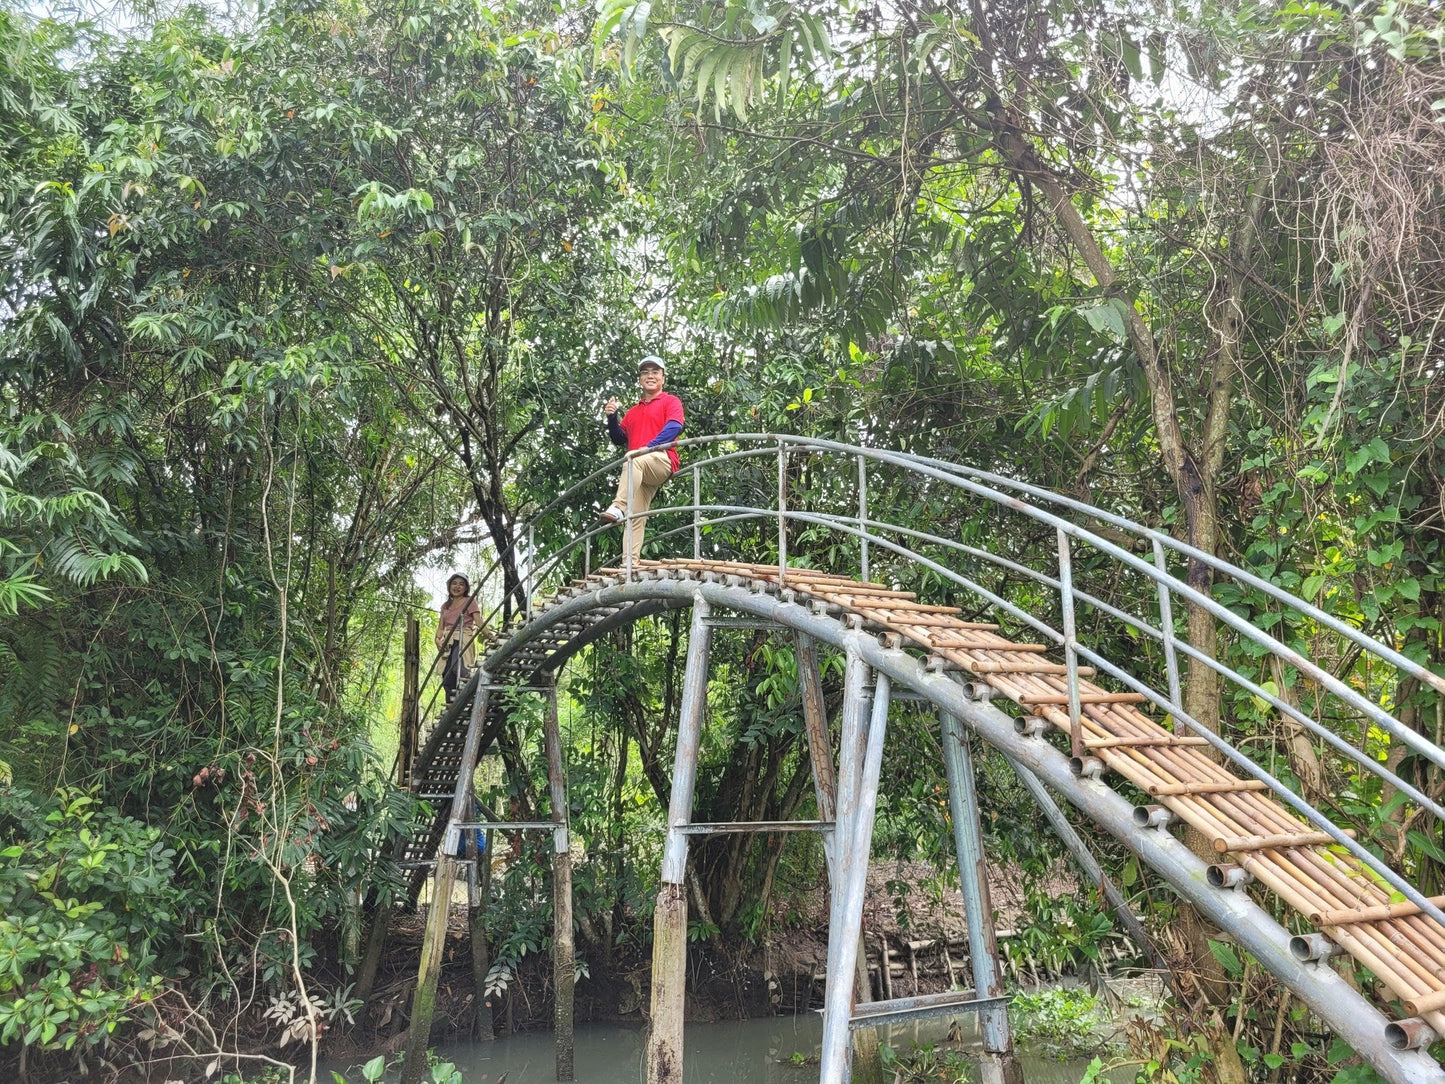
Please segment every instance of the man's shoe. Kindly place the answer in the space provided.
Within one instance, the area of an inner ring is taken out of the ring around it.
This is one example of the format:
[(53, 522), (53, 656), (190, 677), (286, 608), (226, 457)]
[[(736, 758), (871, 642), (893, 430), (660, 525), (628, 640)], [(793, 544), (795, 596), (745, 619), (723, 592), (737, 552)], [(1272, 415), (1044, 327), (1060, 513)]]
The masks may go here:
[(614, 503), (600, 513), (599, 518), (604, 524), (615, 524), (620, 522), (625, 518), (625, 514), (624, 510)]

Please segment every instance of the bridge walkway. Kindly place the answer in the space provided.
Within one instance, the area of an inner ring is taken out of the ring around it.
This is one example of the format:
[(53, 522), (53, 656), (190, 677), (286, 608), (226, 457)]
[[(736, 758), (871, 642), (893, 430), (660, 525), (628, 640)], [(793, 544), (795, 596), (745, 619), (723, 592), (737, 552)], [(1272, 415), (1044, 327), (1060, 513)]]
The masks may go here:
[[(820, 754), (839, 763), (838, 823), (821, 823), (836, 899), (865, 867), (890, 687), (935, 704), (944, 722), (944, 751), (966, 904), (982, 879), (965, 867), (969, 813), (967, 743), (958, 738), (950, 760), (950, 728), (970, 731), (1002, 753), (1046, 811), (1055, 793), (1114, 836), (1275, 976), (1389, 1080), (1445, 1084), (1445, 1071), (1424, 1051), (1445, 1029), (1445, 899), (1421, 895), (1406, 866), (1398, 870), (1226, 740), (1196, 725), (1182, 709), (1179, 657), (1211, 669), (1304, 728), (1362, 780), (1377, 775), (1411, 802), (1411, 815), (1445, 818), (1440, 802), (1333, 730), (1343, 721), (1377, 728), (1427, 762), (1445, 766), (1445, 752), (1342, 679), (1170, 573), (1167, 550), (1266, 595), (1313, 626), (1352, 642), (1386, 669), (1439, 692), (1445, 685), (1438, 675), (1258, 577), (1106, 512), (976, 469), (822, 441), (759, 436), (762, 451), (736, 450), (745, 438), (727, 438), (714, 460), (693, 466), (692, 502), (661, 511), (691, 519), (649, 543), (671, 549), (690, 530), (694, 556), (588, 570), (543, 595), (538, 586), (587, 561), (594, 531), (563, 526), (564, 544), (512, 595), (524, 611), (484, 634), (479, 670), (427, 736), (413, 770), (412, 789), (436, 803), (437, 814), (403, 846), (414, 895), (432, 871), (439, 886), (458, 861), (458, 833), (476, 819), (469, 788), (476, 759), (501, 733), (510, 706), (506, 688), (550, 690), (565, 662), (610, 630), (669, 609), (694, 609), (693, 643), (709, 640), (698, 614), (729, 611), (842, 650), (849, 668), (842, 744), (829, 752), (810, 740), (817, 778)], [(884, 466), (906, 477), (906, 500), (936, 499), (950, 487), (1056, 530), (1058, 567), (1053, 574), (949, 537), (875, 520), (868, 510), (870, 472)], [(1179, 598), (1201, 608), (1311, 683), (1333, 707), (1313, 709), (1323, 722), (1181, 639), (1169, 606)], [(857, 515), (804, 508), (787, 500), (790, 456), (857, 458)], [(1162, 645), (1169, 686), (1162, 693), (1132, 673), (1138, 660), (1110, 660), (1076, 634), (1074, 608), (1084, 604)], [(1158, 591), (1157, 614), (1131, 614), (1083, 588), (1070, 570), (1070, 548), (1087, 545)], [(701, 493), (700, 468), (760, 454), (778, 455), (776, 502), (707, 503)], [(944, 547), (1057, 593), (1061, 629), (936, 558)], [(787, 559), (788, 526), (847, 537), (861, 548), (860, 576), (797, 567)], [(722, 827), (688, 823), (696, 749), (680, 736), (662, 882), (681, 887), (678, 840)], [(704, 534), (770, 518), (777, 522), (776, 560), (765, 564), (702, 556)], [(861, 1022), (848, 987), (829, 990), (821, 1080), (833, 1084), (848, 1079), (847, 1028)], [(1000, 626), (897, 586), (922, 573), (983, 605), (1052, 642), (1026, 642), (1004, 636)], [(1011, 1049), (996, 987), (981, 980), (975, 959), (975, 1001), (958, 1003), (987, 1021), (1002, 1021), (1001, 1050)], [(857, 934), (856, 920), (834, 910), (829, 973), (851, 974), (854, 954), (833, 949)], [(697, 659), (690, 645), (683, 714), (705, 707), (706, 647)], [(1215, 862), (1199, 862), (1169, 825), (1185, 824), (1213, 845)], [(680, 1000), (670, 1065), (649, 1061), (649, 1084), (681, 1072)], [(868, 576), (870, 546), (889, 555), (889, 584)], [(1361, 986), (1331, 961), (1348, 956), (1378, 980)], [(656, 1000), (668, 966), (655, 966), (653, 1032), (661, 1031)], [(550, 822), (560, 854), (566, 839), (565, 812)], [(1112, 526), (1112, 536), (1077, 525), (1080, 517)], [(1139, 536), (1131, 546), (1113, 542), (1120, 530)], [(1152, 543), (1154, 562), (1134, 556)]]

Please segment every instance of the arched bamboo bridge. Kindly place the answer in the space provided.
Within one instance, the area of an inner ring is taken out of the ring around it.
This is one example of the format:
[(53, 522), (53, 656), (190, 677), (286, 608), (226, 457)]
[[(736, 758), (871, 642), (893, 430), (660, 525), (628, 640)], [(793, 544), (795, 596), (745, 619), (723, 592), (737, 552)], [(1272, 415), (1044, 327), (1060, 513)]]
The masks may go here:
[[(1210, 666), (1355, 764), (1351, 770), (1381, 775), (1417, 808), (1445, 820), (1439, 805), (1278, 693), (1199, 654), (1176, 633), (1172, 607), (1182, 598), (1203, 607), (1369, 723), (1438, 765), (1445, 754), (1339, 679), (1169, 573), (1166, 550), (1212, 565), (1216, 577), (1242, 583), (1439, 691), (1445, 683), (1398, 654), (1247, 573), (1109, 514), (999, 477), (932, 460), (799, 438), (733, 438), (713, 458), (691, 465), (693, 500), (655, 514), (652, 545), (667, 552), (691, 529), (694, 555), (592, 571), (585, 530), (543, 562), (529, 544), (520, 615), (489, 641), (478, 674), (433, 729), (411, 773), (414, 790), (452, 803), (410, 843), (405, 861), (434, 873), (433, 899), (449, 899), (464, 836), (477, 826), (470, 786), (478, 756), (502, 726), (503, 688), (533, 689), (550, 696), (546, 741), (556, 821), (493, 826), (550, 830), (556, 845), (558, 1023), (569, 1037), (572, 968), (565, 783), (552, 689), (563, 664), (605, 631), (668, 608), (692, 607), (692, 618), (656, 921), (648, 1081), (681, 1081), (686, 856), (689, 836), (720, 831), (821, 830), (833, 889), (827, 975), (854, 975), (870, 839), (890, 701), (903, 696), (930, 702), (939, 712), (975, 988), (963, 993), (856, 1005), (856, 983), (827, 983), (821, 1077), (828, 1084), (851, 1078), (850, 1029), (920, 1014), (977, 1011), (983, 1026), (985, 1080), (1017, 1079), (992, 929), (968, 739), (970, 731), (1006, 756), (1086, 869), (1091, 857), (1053, 804), (1051, 790), (1113, 835), (1258, 960), (1389, 1080), (1445, 1082), (1445, 1071), (1422, 1049), (1445, 1030), (1445, 914), (1401, 876), (1275, 778), (1218, 737), (1194, 726), (1182, 707), (1178, 658)], [(741, 623), (794, 637), (821, 821), (758, 825), (691, 824), (695, 761), (703, 721), (712, 630)], [(977, 547), (889, 524), (869, 513), (867, 493), (892, 472), (960, 492), (1057, 531), (1057, 571), (1041, 572)], [(1076, 631), (1084, 607), (1142, 631), (1161, 645), (1166, 689), (1097, 654)], [(1157, 586), (1157, 611), (1143, 616), (1120, 610), (1078, 581), (1072, 568), (1086, 545)], [(1058, 596), (1059, 629), (939, 561), (937, 546), (1052, 588)], [(898, 586), (911, 568), (946, 578), (1050, 643), (1025, 643), (951, 605), (926, 603)], [(790, 481), (801, 457), (857, 460), (857, 514), (830, 512), (815, 490), (805, 504)], [(759, 454), (778, 456), (776, 502), (705, 503), (701, 491), (705, 470), (755, 464)], [(789, 525), (843, 534), (859, 547), (859, 577), (789, 566)], [(445, 908), (433, 908), (417, 988), (406, 1077), (421, 1071), (446, 926)], [(726, 560), (702, 546), (707, 533), (769, 520), (779, 527), (768, 565)], [(843, 651), (847, 664), (838, 750), (829, 747), (816, 659), (818, 643)], [(1342, 952), (1369, 969), (1389, 995), (1374, 1004), (1337, 972), (1331, 958)], [(1219, 863), (1208, 867), (1168, 830), (1171, 820), (1188, 824), (1215, 842)], [(889, 583), (869, 579), (870, 546), (890, 558)], [(1121, 529), (1153, 547), (1153, 562), (1118, 544)], [(559, 1047), (559, 1078), (571, 1077), (569, 1043)], [(688, 517), (681, 528), (656, 529), (668, 514)], [(532, 521), (567, 508), (571, 490)]]

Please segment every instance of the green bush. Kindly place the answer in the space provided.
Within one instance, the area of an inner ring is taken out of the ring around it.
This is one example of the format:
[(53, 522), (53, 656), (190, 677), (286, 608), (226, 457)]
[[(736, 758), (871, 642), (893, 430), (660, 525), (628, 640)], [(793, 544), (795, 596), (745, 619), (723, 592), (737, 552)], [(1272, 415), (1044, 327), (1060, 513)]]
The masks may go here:
[(0, 1045), (17, 1044), (53, 1050), (95, 1043), (113, 1031), (133, 1006), (153, 995), (162, 982), (157, 959), (176, 929), (173, 852), (162, 844), (160, 832), (100, 807), (94, 796), (66, 788), (43, 802), (20, 790), (0, 787), (0, 996)]
[(1099, 999), (1086, 990), (1075, 988), (1048, 988), (1035, 993), (1019, 992), (1011, 1000), (1009, 1010), (1016, 1040), (1038, 1052), (1062, 1059), (1096, 1052), (1107, 1047), (1098, 1031), (1106, 1021)]

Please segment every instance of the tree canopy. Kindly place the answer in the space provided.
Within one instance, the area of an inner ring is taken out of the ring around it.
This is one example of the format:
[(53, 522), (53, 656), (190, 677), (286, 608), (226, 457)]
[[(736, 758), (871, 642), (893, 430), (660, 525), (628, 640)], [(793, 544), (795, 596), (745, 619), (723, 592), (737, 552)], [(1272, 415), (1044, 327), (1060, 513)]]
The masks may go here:
[[(402, 886), (386, 849), (414, 812), (375, 749), (407, 614), (430, 608), (418, 572), (469, 545), (503, 555), (510, 608), (522, 605), (516, 535), (527, 514), (608, 461), (599, 407), (630, 384), (638, 355), (663, 352), (694, 432), (789, 431), (948, 457), (1072, 494), (1228, 558), (1445, 673), (1445, 369), (1440, 362), (1445, 290), (1445, 25), (1437, 5), (1412, 0), (1263, 3), (782, 3), (282, 0), (223, 19), (203, 7), (145, 8), (130, 29), (44, 18), (0, 0), (0, 820), (0, 1050), (98, 1051), (157, 1002), (219, 1018), (299, 987), (356, 936), (358, 891), (385, 906)], [(651, 855), (628, 847), (627, 825), (665, 806), (680, 627), (661, 618), (599, 645), (577, 666), (568, 695), (595, 723), (575, 747), (583, 833), (607, 859), (580, 875), (582, 945), (609, 958), (635, 924)], [(723, 645), (734, 686), (698, 797), (721, 820), (787, 818), (810, 801), (793, 655), (761, 640)], [(695, 902), (710, 932), (757, 936), (783, 859), (777, 839), (702, 847)], [(1188, 710), (1224, 732), (1276, 745), (1303, 789), (1331, 793), (1308, 744), (1200, 668), (1190, 673)], [(1445, 866), (1441, 825), (1404, 819), (1380, 790), (1349, 794), (1364, 836), (1435, 887)], [(931, 854), (941, 815), (922, 776), (895, 781), (882, 821), (899, 853)], [(1438, 741), (1445, 707), (1430, 689), (1362, 674), (1337, 666)], [(1190, 639), (1280, 692), (1287, 684), (1197, 610), (1186, 615)], [(1366, 735), (1377, 755), (1436, 795), (1442, 782), (1399, 744)], [(1266, 598), (1219, 588), (1221, 602), (1268, 627), (1281, 620)], [(62, 959), (40, 948), (69, 923), (98, 939)], [(995, 845), (1032, 861), (1026, 825), (997, 824)], [(931, 529), (982, 538), (997, 528), (984, 511)], [(497, 799), (531, 804), (539, 780), (511, 779)], [(500, 939), (537, 919), (502, 908)], [(149, 908), (125, 917), (117, 882)], [(922, 522), (908, 494), (877, 494)], [(1314, 630), (1302, 624), (1282, 637), (1307, 650)]]

